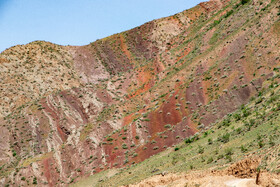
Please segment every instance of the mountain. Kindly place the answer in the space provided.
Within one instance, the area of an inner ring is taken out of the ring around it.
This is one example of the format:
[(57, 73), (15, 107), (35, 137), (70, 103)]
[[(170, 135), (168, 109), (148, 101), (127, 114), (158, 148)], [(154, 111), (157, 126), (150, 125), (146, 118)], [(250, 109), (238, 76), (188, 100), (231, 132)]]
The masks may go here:
[[(13, 186), (66, 186), (79, 181), (83, 182), (89, 176), (97, 177), (109, 172), (109, 178), (91, 184), (104, 186), (129, 184), (152, 176), (147, 167), (140, 171), (144, 173), (140, 178), (133, 174), (134, 179), (117, 183), (115, 180), (128, 179), (126, 173), (140, 166), (162, 155), (167, 156), (178, 154), (178, 160), (174, 165), (174, 171), (179, 171), (177, 163), (183, 163), (179, 158), (191, 158), (198, 153), (188, 148), (199, 146), (204, 148), (207, 157), (213, 153), (215, 148), (224, 150), (223, 143), (239, 146), (245, 142), (253, 141), (250, 132), (242, 131), (248, 126), (246, 121), (252, 118), (259, 121), (253, 128), (254, 138), (262, 137), (257, 141), (265, 142), (272, 135), (278, 138), (278, 123), (267, 117), (278, 119), (278, 90), (280, 61), (279, 40), (280, 19), (279, 1), (243, 0), (210, 0), (190, 9), (166, 18), (151, 21), (133, 29), (98, 40), (86, 46), (62, 46), (43, 41), (37, 41), (24, 45), (15, 46), (0, 53), (0, 130), (0, 185)], [(269, 142), (263, 146), (258, 145), (229, 159), (221, 159), (214, 163), (218, 166), (239, 161), (257, 150), (277, 150), (279, 143), (278, 139), (271, 148)], [(213, 145), (205, 146), (204, 133), (212, 132)], [(194, 168), (206, 169), (212, 162), (208, 163), (194, 162)], [(240, 128), (245, 138), (244, 140), (235, 131)], [(169, 148), (178, 144), (179, 152)], [(279, 168), (271, 167), (271, 172), (279, 172)], [(275, 134), (263, 134), (271, 131), (276, 127)], [(266, 156), (266, 151), (260, 151), (260, 155)], [(261, 118), (268, 122), (262, 124)], [(269, 127), (270, 121), (275, 126)], [(188, 144), (180, 143), (187, 140)]]

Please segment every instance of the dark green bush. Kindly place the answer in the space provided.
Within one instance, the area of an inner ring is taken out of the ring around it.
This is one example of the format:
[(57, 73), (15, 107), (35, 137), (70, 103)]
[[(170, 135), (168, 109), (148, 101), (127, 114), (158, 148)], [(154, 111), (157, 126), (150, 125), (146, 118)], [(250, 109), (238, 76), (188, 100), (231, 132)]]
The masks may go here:
[(113, 141), (113, 138), (109, 137), (108, 136), (107, 141)]
[(126, 144), (122, 144), (122, 148), (124, 149), (128, 149), (127, 145)]
[(249, 150), (242, 145), (240, 148), (242, 153), (244, 153), (248, 151)]
[(200, 146), (198, 148), (198, 153), (200, 154), (204, 153), (204, 148)]
[(259, 148), (262, 148), (264, 145), (263, 141), (261, 140), (258, 141)]
[(224, 17), (226, 18), (233, 14), (233, 10), (231, 10), (227, 12)]
[(222, 21), (220, 20), (215, 20), (213, 23), (213, 27), (214, 27), (220, 23)]
[(189, 138), (188, 137), (185, 141), (186, 144), (192, 143), (191, 139)]
[(274, 146), (275, 144), (276, 143), (272, 140), (274, 139), (273, 136), (270, 136), (269, 139), (269, 144), (270, 146)]
[(213, 162), (213, 158), (211, 157), (207, 160), (207, 164), (209, 164)]
[(242, 127), (241, 129), (240, 127), (236, 129), (236, 133), (239, 134), (242, 132)]
[(33, 184), (37, 184), (37, 178), (35, 176), (33, 179)]
[(223, 119), (222, 125), (227, 127), (230, 126), (230, 122), (231, 122), (229, 118), (228, 118), (224, 120)]
[(239, 113), (235, 113), (233, 116), (237, 122), (238, 121), (241, 119), (241, 115)]
[(230, 135), (231, 134), (227, 133), (225, 134), (221, 137), (218, 137), (218, 141), (220, 141), (224, 143), (230, 142), (229, 141)]
[(15, 150), (12, 150), (12, 151), (14, 158), (17, 154)]
[(243, 5), (247, 4), (250, 0), (241, 0), (241, 4)]
[(233, 161), (232, 160), (232, 159), (231, 155), (226, 155), (225, 157), (228, 161), (229, 162)]
[(187, 144), (191, 143), (199, 139), (198, 135), (196, 135), (192, 137), (186, 139), (185, 142)]
[(225, 151), (225, 155), (227, 155), (228, 156), (233, 155), (233, 151), (232, 148), (227, 148)]
[(243, 117), (247, 117), (251, 114), (249, 110), (244, 109), (242, 112), (243, 112)]
[(208, 139), (208, 143), (209, 145), (213, 144), (213, 142), (211, 138)]
[(224, 156), (225, 155), (221, 154), (219, 155), (218, 155), (217, 159), (219, 160), (223, 158)]

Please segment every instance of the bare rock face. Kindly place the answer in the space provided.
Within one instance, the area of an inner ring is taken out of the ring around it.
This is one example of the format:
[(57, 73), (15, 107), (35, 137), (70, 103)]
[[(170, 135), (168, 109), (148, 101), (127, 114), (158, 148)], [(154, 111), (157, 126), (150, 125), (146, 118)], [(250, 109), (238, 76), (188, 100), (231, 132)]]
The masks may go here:
[[(232, 112), (242, 105), (247, 103), (251, 97), (267, 87), (266, 80), (270, 78), (277, 80), (275, 76), (279, 68), (279, 34), (278, 1), (267, 3), (249, 3), (244, 6), (229, 0), (212, 0), (172, 16), (152, 21), (131, 30), (111, 36), (81, 47), (55, 45), (48, 42), (38, 41), (26, 45), (13, 47), (0, 54), (0, 146), (0, 185), (8, 184), (13, 185), (65, 186), (78, 180), (82, 177), (94, 174), (107, 169), (122, 167), (140, 162), (198, 132), (206, 129), (217, 120)], [(268, 6), (267, 11), (261, 11), (262, 6)], [(230, 172), (235, 173), (235, 166)]]

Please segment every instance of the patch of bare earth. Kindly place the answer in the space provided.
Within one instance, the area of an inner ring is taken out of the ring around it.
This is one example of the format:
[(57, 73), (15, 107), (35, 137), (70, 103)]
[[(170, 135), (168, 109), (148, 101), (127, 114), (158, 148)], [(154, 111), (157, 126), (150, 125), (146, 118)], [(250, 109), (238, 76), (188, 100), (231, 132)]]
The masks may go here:
[(252, 187), (265, 186), (269, 187), (276, 186), (280, 186), (280, 176), (257, 170), (259, 163), (259, 159), (246, 159), (239, 162), (233, 164), (225, 170), (219, 171), (212, 170), (202, 171), (193, 171), (187, 174), (183, 173), (163, 173), (159, 175), (156, 175), (144, 180), (137, 184), (132, 184), (124, 187), (153, 187), (160, 186), (189, 187), (244, 187)]

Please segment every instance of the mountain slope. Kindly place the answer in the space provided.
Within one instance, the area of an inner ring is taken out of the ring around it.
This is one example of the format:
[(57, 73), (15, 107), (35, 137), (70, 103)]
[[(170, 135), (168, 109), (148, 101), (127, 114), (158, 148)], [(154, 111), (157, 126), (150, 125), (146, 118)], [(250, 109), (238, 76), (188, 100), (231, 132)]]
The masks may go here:
[[(279, 171), (280, 171), (279, 147), (280, 141), (279, 111), (280, 107), (279, 98), (279, 84), (273, 84), (275, 79), (279, 79), (279, 75), (273, 79), (268, 80), (272, 83), (269, 89), (261, 93), (259, 97), (254, 98), (245, 106), (243, 106), (233, 113), (229, 114), (217, 122), (209, 129), (188, 138), (174, 148), (170, 148), (138, 164), (132, 166), (125, 169), (104, 171), (79, 182), (72, 186), (92, 186), (93, 183), (96, 186), (116, 186), (132, 184), (141, 180), (147, 179), (138, 184), (141, 186), (172, 185), (179, 181), (181, 186), (192, 186), (206, 184), (213, 186), (224, 186), (226, 185), (218, 182), (223, 180), (223, 176), (227, 180), (233, 179), (227, 176), (230, 175), (241, 178), (252, 178), (256, 180), (257, 173), (260, 171), (259, 184), (263, 186), (277, 186), (275, 182), (279, 185), (280, 179)], [(205, 177), (208, 182), (204, 180), (199, 180)]]
[[(0, 122), (1, 134), (0, 164), (1, 184), (18, 184), (25, 185), (35, 183), (48, 186), (65, 185), (77, 181), (80, 177), (94, 174), (107, 169), (123, 167), (140, 162), (178, 143), (197, 132), (206, 130), (217, 120), (234, 111), (272, 84), (267, 80), (276, 76), (279, 70), (279, 1), (250, 1), (246, 4), (236, 0), (228, 1), (212, 0), (170, 17), (152, 21), (134, 29), (102, 39), (85, 46), (63, 46), (37, 41), (24, 46), (16, 46), (1, 53), (1, 91), (2, 106), (0, 110), (3, 117)], [(280, 81), (275, 77), (274, 82)]]

